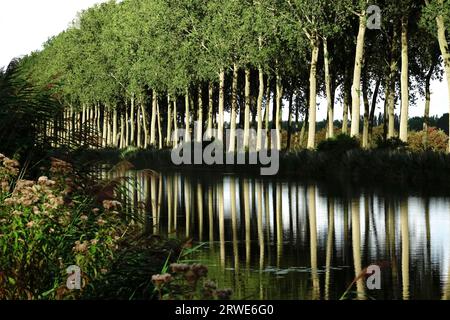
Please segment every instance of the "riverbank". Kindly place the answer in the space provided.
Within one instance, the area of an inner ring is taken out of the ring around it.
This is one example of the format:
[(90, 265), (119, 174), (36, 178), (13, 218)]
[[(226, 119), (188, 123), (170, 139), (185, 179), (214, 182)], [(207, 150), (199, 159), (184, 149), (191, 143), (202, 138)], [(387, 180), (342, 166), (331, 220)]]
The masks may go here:
[[(332, 147), (328, 150), (320, 151), (307, 151), (280, 153), (280, 169), (275, 178), (294, 178), (304, 181), (312, 181), (338, 187), (348, 186), (389, 189), (399, 192), (403, 189), (410, 191), (425, 192), (449, 193), (450, 179), (450, 156), (444, 153), (429, 151), (415, 152), (404, 149), (382, 149), (364, 150), (357, 148), (346, 150), (337, 150)], [(176, 171), (186, 174), (206, 173), (242, 175), (249, 177), (260, 177), (260, 166), (248, 165), (186, 165), (176, 166), (171, 162), (171, 150), (130, 150), (126, 151), (115, 149), (95, 150), (89, 149), (68, 153), (53, 151), (57, 155), (70, 158), (86, 166), (105, 165), (112, 167), (119, 163), (126, 162), (129, 167), (139, 170), (150, 169), (161, 172)]]
[(96, 299), (152, 299), (155, 294), (151, 277), (161, 271), (166, 264), (176, 261), (182, 249), (182, 242), (152, 237), (144, 233), (140, 226), (138, 218), (132, 214), (134, 208), (126, 208), (122, 205), (124, 199), (105, 181), (98, 181), (82, 177), (70, 163), (55, 159), (41, 163), (41, 175), (37, 178), (29, 177), (16, 160), (0, 155), (0, 299), (29, 300)]

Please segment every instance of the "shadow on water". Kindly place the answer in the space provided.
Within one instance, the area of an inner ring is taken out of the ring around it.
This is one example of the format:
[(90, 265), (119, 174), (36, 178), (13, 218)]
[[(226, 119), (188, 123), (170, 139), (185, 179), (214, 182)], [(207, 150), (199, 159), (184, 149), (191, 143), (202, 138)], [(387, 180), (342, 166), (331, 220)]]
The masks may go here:
[[(211, 174), (184, 175), (177, 173), (149, 174), (145, 171), (128, 171), (124, 173), (110, 172), (105, 175), (110, 178), (126, 175), (124, 189), (133, 203), (129, 204), (139, 208), (148, 233), (171, 238), (193, 238), (196, 242), (205, 243), (204, 247), (192, 255), (191, 259), (209, 266), (210, 278), (215, 279), (220, 287), (232, 287), (236, 299), (347, 299), (450, 299), (450, 198), (446, 197), (399, 193), (394, 196), (382, 190), (358, 190), (350, 185), (346, 190), (320, 184), (298, 182), (287, 179), (257, 179), (228, 175)], [(381, 290), (369, 290), (366, 270), (371, 264), (381, 267)]]

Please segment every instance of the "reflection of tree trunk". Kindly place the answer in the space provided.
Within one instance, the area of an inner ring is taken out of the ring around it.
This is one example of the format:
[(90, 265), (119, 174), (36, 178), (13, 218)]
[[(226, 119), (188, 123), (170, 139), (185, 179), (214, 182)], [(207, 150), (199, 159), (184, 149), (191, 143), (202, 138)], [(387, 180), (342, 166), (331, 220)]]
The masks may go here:
[(248, 179), (243, 181), (244, 203), (245, 224), (246, 244), (246, 257), (247, 265), (251, 264), (250, 263), (251, 247), (251, 218), (249, 194), (249, 183)]
[(254, 191), (257, 192), (257, 217), (258, 233), (258, 237), (260, 249), (260, 271), (262, 271), (264, 267), (264, 255), (265, 251), (264, 242), (263, 218), (263, 204), (262, 195), (263, 191), (261, 182), (257, 182), (257, 190)]
[(410, 245), (409, 230), (408, 207), (408, 203), (406, 199), (401, 201), (401, 226), (402, 248), (402, 275), (403, 297), (404, 300), (409, 300), (410, 296), (409, 279), (409, 251)]
[(329, 289), (330, 291), (331, 268), (332, 262), (333, 247), (334, 229), (334, 199), (328, 199), (328, 234), (326, 254), (326, 269), (325, 292), (325, 300), (330, 300), (330, 294)]
[(311, 267), (313, 286), (312, 300), (316, 300), (320, 299), (320, 282), (318, 274), (317, 245), (317, 231), (316, 208), (316, 190), (314, 186), (310, 186), (308, 189), (308, 209), (309, 215), (310, 237), (310, 249)]
[(197, 205), (198, 211), (199, 231), (199, 241), (202, 242), (203, 240), (203, 192), (201, 183), (198, 183), (197, 186)]
[(283, 253), (283, 227), (282, 206), (282, 194), (281, 185), (277, 183), (276, 188), (277, 199), (276, 202), (276, 213), (277, 235), (277, 266), (279, 269), (281, 265), (281, 261)]
[(220, 182), (217, 188), (218, 198), (219, 223), (219, 227), (220, 249), (220, 253), (221, 265), (223, 269), (225, 266), (225, 232), (224, 211), (224, 193), (223, 182)]
[[(232, 178), (231, 181), (230, 189), (231, 205), (232, 227), (233, 241), (233, 248), (234, 262), (235, 274), (238, 275), (240, 271), (239, 258), (238, 236), (237, 223), (237, 216), (236, 193), (236, 182), (234, 178)], [(236, 287), (238, 287), (238, 285), (239, 281), (237, 277), (236, 278)]]
[[(353, 257), (354, 261), (355, 277), (359, 278), (362, 271), (361, 252), (361, 241), (360, 218), (360, 204), (359, 199), (354, 199), (352, 203), (352, 237)], [(356, 285), (357, 285), (357, 300), (365, 300), (365, 285), (363, 279), (358, 279)]]
[(168, 215), (168, 233), (169, 237), (173, 237), (173, 182), (172, 177), (168, 176), (166, 181), (167, 185), (166, 187), (167, 191), (167, 195)]
[(208, 203), (209, 223), (209, 236), (210, 246), (212, 247), (214, 240), (214, 221), (213, 202), (213, 193), (212, 186), (209, 186), (208, 189)]
[(177, 226), (178, 218), (178, 190), (179, 182), (180, 178), (178, 176), (174, 176), (174, 200), (173, 198), (174, 204), (174, 234), (177, 235), (178, 225)]
[(270, 220), (270, 203), (269, 199), (270, 195), (269, 191), (269, 187), (267, 185), (263, 187), (265, 188), (264, 189), (265, 214), (266, 228), (266, 236), (269, 242), (270, 238), (271, 231)]
[(186, 237), (189, 238), (190, 234), (190, 228), (191, 228), (190, 224), (191, 204), (190, 184), (190, 180), (189, 182), (185, 177), (184, 184), (185, 204), (185, 227)]
[(157, 198), (156, 178), (155, 176), (151, 176), (151, 201), (152, 207), (153, 227), (153, 231), (155, 235), (159, 234), (158, 217)]
[(397, 271), (396, 240), (396, 230), (395, 213), (395, 209), (393, 201), (389, 199), (387, 204), (388, 208), (387, 207), (388, 213), (388, 233), (389, 253), (390, 261), (392, 261), (392, 282), (397, 284), (398, 275)]

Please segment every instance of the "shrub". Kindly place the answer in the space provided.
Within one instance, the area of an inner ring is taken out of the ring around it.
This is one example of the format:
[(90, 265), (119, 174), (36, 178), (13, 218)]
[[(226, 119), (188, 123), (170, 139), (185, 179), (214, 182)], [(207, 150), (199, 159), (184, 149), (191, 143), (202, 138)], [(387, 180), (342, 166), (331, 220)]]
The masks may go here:
[(319, 152), (323, 152), (332, 153), (337, 155), (341, 155), (351, 150), (359, 149), (360, 145), (359, 141), (355, 138), (347, 135), (341, 134), (332, 139), (328, 139), (319, 143), (317, 149)]
[(54, 159), (48, 177), (42, 176), (37, 181), (23, 180), (18, 177), (19, 163), (0, 154), (0, 299), (48, 299), (74, 297), (79, 293), (69, 292), (66, 287), (67, 276), (66, 270), (69, 266), (76, 265), (81, 268), (84, 286), (106, 271), (118, 246), (119, 239), (124, 226), (117, 211), (121, 204), (112, 200), (105, 201), (102, 206), (96, 206), (94, 200), (85, 194), (79, 177), (74, 173), (70, 164)]
[(404, 142), (397, 137), (392, 138), (385, 140), (381, 137), (378, 137), (376, 144), (377, 145), (376, 149), (381, 150), (401, 150), (405, 149), (408, 145), (408, 144)]
[(436, 128), (428, 128), (428, 142), (425, 146), (425, 131), (411, 132), (408, 140), (409, 144), (409, 148), (411, 151), (418, 152), (426, 151), (427, 150), (437, 152), (446, 152), (448, 147), (448, 137), (445, 132)]

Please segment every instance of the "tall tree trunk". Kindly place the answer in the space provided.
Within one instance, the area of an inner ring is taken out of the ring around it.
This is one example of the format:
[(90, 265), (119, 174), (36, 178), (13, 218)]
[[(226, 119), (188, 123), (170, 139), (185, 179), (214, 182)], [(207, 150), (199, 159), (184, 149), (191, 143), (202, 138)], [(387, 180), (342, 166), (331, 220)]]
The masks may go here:
[(174, 138), (173, 143), (175, 147), (178, 143), (178, 118), (177, 103), (177, 99), (178, 98), (174, 97), (173, 104), (173, 117), (174, 135), (173, 133)]
[(369, 135), (369, 119), (370, 107), (368, 97), (368, 82), (366, 72), (364, 71), (363, 81), (362, 88), (363, 97), (364, 109), (364, 114), (363, 131), (362, 148), (367, 149), (369, 145), (368, 137)]
[(360, 102), (361, 80), (361, 73), (364, 54), (364, 50), (366, 27), (367, 21), (366, 21), (365, 10), (361, 14), (359, 18), (359, 30), (357, 38), (354, 73), (353, 77), (352, 94), (352, 112), (351, 135), (353, 137), (359, 137), (360, 133)]
[(172, 106), (170, 94), (168, 94), (167, 97), (168, 108), (167, 115), (167, 125), (166, 142), (166, 146), (168, 147), (172, 146), (172, 126), (173, 122), (172, 113)]
[(107, 141), (108, 133), (107, 128), (108, 130), (107, 121), (108, 123), (108, 118), (107, 114), (108, 112), (106, 106), (104, 106), (103, 109), (103, 125), (102, 134), (103, 132), (102, 139), (103, 143), (102, 144), (105, 149), (108, 145)]
[(316, 133), (316, 129), (317, 97), (317, 66), (319, 54), (319, 41), (316, 34), (311, 39), (312, 52), (310, 72), (309, 79), (310, 92), (309, 93), (309, 117), (308, 121), (309, 125), (308, 140), (307, 148), (311, 150), (315, 149)]
[(266, 150), (268, 150), (270, 146), (270, 132), (269, 134), (270, 128), (270, 115), (271, 95), (271, 91), (270, 78), (269, 76), (267, 80), (266, 97), (265, 116), (265, 132), (266, 136), (265, 145)]
[(219, 112), (218, 121), (218, 135), (217, 140), (218, 138), (219, 143), (223, 143), (224, 135), (224, 117), (225, 95), (225, 71), (221, 69), (219, 77), (220, 78), (219, 83), (219, 107), (218, 114)]
[(159, 150), (162, 150), (163, 148), (163, 142), (162, 125), (162, 120), (161, 118), (160, 105), (158, 101), (157, 106), (157, 118), (158, 132), (159, 142), (158, 147), (159, 145)]
[(141, 103), (141, 111), (143, 124), (144, 136), (144, 148), (147, 149), (149, 144), (149, 140), (148, 123), (148, 117), (145, 105), (145, 103)]
[(388, 110), (388, 99), (390, 92), (390, 88), (387, 78), (386, 81), (385, 90), (384, 97), (385, 95), (384, 110), (383, 129), (383, 141), (385, 141), (387, 140), (388, 132), (388, 123), (389, 119)]
[(408, 19), (404, 16), (402, 20), (401, 33), (401, 59), (402, 63), (401, 74), (401, 109), (400, 132), (400, 139), (404, 142), (408, 142), (408, 131), (409, 109), (409, 68), (408, 45)]
[[(445, 74), (447, 78), (448, 100), (449, 106), (448, 106), (450, 114), (450, 53), (448, 43), (446, 36), (446, 28), (443, 15), (439, 14), (436, 19), (438, 31), (438, 39), (444, 63)], [(448, 152), (450, 153), (450, 138), (449, 140)], [(443, 0), (438, 0), (441, 5), (443, 4)], [(449, 118), (449, 128), (450, 126), (450, 116)]]
[(185, 99), (185, 143), (189, 143), (191, 142), (190, 121), (190, 99), (189, 88), (186, 88)]
[(213, 102), (213, 86), (210, 81), (209, 83), (208, 81), (208, 110), (207, 129), (207, 138), (210, 139), (212, 138), (213, 122), (214, 105)]
[(124, 116), (125, 115), (121, 114), (120, 119), (120, 149), (124, 149), (126, 147), (125, 132), (125, 121)]
[(282, 146), (282, 129), (281, 125), (282, 119), (282, 108), (283, 92), (283, 88), (281, 75), (280, 75), (277, 70), (276, 81), (276, 130), (277, 134), (276, 149), (281, 152)]
[(375, 87), (374, 92), (372, 97), (371, 108), (369, 119), (369, 140), (372, 140), (373, 133), (373, 129), (375, 125), (374, 120), (375, 122), (375, 114), (378, 97), (381, 84), (381, 76), (377, 81)]
[(132, 94), (131, 101), (130, 120), (131, 127), (130, 128), (130, 142), (131, 146), (135, 146), (135, 125), (136, 127), (135, 118), (135, 98), (134, 94)]
[(332, 95), (332, 88), (330, 70), (330, 60), (328, 46), (328, 41), (325, 36), (323, 40), (324, 56), (325, 77), (326, 93), (327, 104), (328, 116), (328, 135), (327, 133), (328, 138), (334, 138), (334, 103)]
[(232, 97), (231, 116), (230, 137), (229, 153), (234, 153), (236, 150), (236, 129), (237, 105), (237, 101), (238, 79), (238, 65), (234, 64), (233, 70), (232, 91)]
[(293, 101), (293, 93), (291, 92), (290, 94), (289, 103), (288, 130), (287, 142), (287, 146), (286, 150), (288, 151), (291, 149), (292, 131), (292, 125)]
[(250, 120), (251, 98), (251, 86), (250, 79), (251, 75), (250, 70), (251, 69), (247, 68), (245, 70), (245, 105), (244, 126), (244, 150), (247, 150), (249, 148), (250, 132)]
[(136, 123), (137, 121), (137, 135), (136, 140), (137, 148), (142, 148), (142, 117), (141, 112), (142, 108), (141, 107), (142, 103), (139, 103), (136, 110), (137, 116)]
[(262, 110), (263, 106), (264, 94), (264, 75), (263, 71), (261, 67), (258, 68), (259, 80), (259, 90), (257, 106), (257, 140), (256, 151), (258, 152), (262, 149), (263, 125)]
[(196, 142), (200, 144), (203, 140), (203, 107), (202, 90), (202, 86), (200, 83), (198, 86), (198, 114), (197, 123)]
[(425, 149), (429, 148), (428, 147), (428, 138), (429, 118), (430, 114), (431, 96), (431, 88), (430, 90), (431, 82), (431, 78), (434, 72), (435, 66), (436, 68), (436, 63), (433, 63), (428, 72), (426, 77), (425, 86), (425, 101), (424, 120), (423, 127), (424, 133), (423, 144)]
[(113, 112), (113, 118), (112, 133), (113, 139), (112, 143), (115, 149), (116, 148), (118, 147), (118, 129), (117, 124), (118, 126), (118, 121), (117, 106), (115, 106)]
[(153, 90), (152, 99), (152, 112), (151, 119), (150, 138), (150, 145), (153, 147), (157, 146), (156, 145), (156, 127), (157, 113), (158, 97), (156, 91), (157, 90)]
[(347, 75), (346, 78), (344, 85), (344, 92), (343, 111), (343, 115), (342, 134), (348, 135), (348, 125), (350, 104), (351, 90), (351, 86), (349, 82)]
[(126, 101), (125, 106), (125, 139), (126, 143), (125, 148), (129, 147), (130, 145), (130, 126), (128, 104)]

